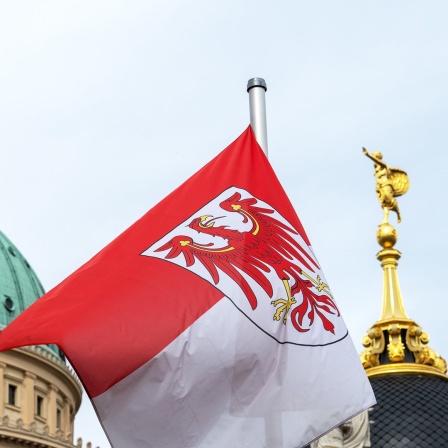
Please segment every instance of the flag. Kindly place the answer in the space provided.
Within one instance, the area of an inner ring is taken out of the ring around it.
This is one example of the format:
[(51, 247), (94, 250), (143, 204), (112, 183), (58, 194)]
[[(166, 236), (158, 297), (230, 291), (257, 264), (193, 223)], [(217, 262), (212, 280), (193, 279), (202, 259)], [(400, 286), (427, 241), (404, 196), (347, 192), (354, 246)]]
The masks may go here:
[(231, 447), (301, 447), (338, 424), (374, 404), (374, 396), (334, 299), (298, 217), (249, 127), (238, 139), (64, 281), (35, 302), (0, 334), (0, 350), (19, 346), (54, 343), (62, 349), (80, 377), (114, 448), (179, 447), (226, 448)]

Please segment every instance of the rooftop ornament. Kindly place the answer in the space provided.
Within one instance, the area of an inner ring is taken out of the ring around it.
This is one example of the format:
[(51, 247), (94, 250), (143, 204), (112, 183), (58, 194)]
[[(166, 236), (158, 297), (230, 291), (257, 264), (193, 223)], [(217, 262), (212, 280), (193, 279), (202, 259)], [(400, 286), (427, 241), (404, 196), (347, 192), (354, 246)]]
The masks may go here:
[(383, 211), (383, 221), (379, 224), (377, 232), (377, 241), (382, 248), (377, 255), (383, 269), (383, 300), (381, 317), (368, 331), (362, 340), (365, 350), (360, 356), (364, 367), (369, 377), (394, 373), (404, 373), (429, 374), (446, 377), (447, 368), (446, 361), (427, 345), (429, 341), (429, 335), (414, 321), (407, 316), (404, 306), (398, 278), (397, 268), (401, 253), (394, 247), (398, 238), (396, 229), (389, 223), (389, 210), (395, 211), (398, 222), (402, 221), (396, 198), (404, 194), (408, 191), (410, 184), (408, 176), (403, 170), (387, 166), (380, 152), (369, 153), (364, 147), (362, 152), (374, 162), (374, 174), (376, 181), (376, 193)]

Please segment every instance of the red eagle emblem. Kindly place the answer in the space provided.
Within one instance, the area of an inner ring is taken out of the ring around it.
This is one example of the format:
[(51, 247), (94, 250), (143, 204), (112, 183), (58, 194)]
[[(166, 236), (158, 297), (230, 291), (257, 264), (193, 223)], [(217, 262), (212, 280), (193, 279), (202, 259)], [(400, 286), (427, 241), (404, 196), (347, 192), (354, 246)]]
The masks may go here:
[[(203, 266), (212, 282), (217, 286), (224, 275), (232, 280), (241, 288), (252, 310), (256, 310), (259, 304), (258, 295), (254, 290), (257, 284), (271, 300), (269, 305), (275, 308), (271, 318), (286, 325), (289, 318), (295, 330), (301, 333), (308, 332), (317, 320), (327, 332), (335, 333), (335, 327), (330, 317), (339, 317), (339, 311), (326, 284), (319, 275), (320, 268), (308, 246), (305, 245), (298, 232), (285, 222), (281, 221), (275, 217), (275, 209), (264, 206), (253, 196), (243, 198), (239, 190), (217, 203), (220, 209), (225, 216), (202, 215), (197, 216), (186, 222), (191, 235), (177, 234), (183, 226), (176, 227), (174, 234), (169, 235), (169, 240), (160, 245), (155, 245), (143, 254), (155, 256), (157, 252), (165, 259), (171, 261), (182, 259), (186, 268), (191, 270), (198, 263)], [(274, 294), (272, 282), (269, 278), (268, 273), (274, 274), (282, 284), (283, 294)], [(232, 215), (245, 228), (242, 230), (221, 222)], [(302, 245), (297, 241), (302, 240)]]

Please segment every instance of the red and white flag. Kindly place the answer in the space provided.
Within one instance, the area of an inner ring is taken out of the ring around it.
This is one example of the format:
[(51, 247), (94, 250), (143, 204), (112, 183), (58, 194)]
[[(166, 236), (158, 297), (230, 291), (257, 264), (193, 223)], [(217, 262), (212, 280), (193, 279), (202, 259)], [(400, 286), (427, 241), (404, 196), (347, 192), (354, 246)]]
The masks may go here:
[(0, 350), (19, 346), (54, 343), (60, 346), (76, 370), (92, 401), (114, 448), (157, 448), (301, 447), (330, 429), (374, 404), (375, 398), (336, 304), (302, 226), (287, 197), (249, 127), (237, 140), (74, 273), (30, 307), (0, 334)]

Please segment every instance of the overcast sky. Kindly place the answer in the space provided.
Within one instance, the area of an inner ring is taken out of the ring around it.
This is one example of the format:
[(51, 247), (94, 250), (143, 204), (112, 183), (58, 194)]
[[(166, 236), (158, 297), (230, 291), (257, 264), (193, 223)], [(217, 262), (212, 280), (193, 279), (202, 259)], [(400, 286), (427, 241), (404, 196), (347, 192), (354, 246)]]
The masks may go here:
[[(447, 269), (447, 217), (448, 1), (334, 1), (244, 1), (56, 0), (0, 0), (0, 68), (1, 230), (11, 239), (32, 265), (47, 291), (51, 289), (241, 134), (249, 122), (247, 79), (256, 76), (265, 78), (269, 88), (266, 95), (270, 160), (305, 227), (359, 352), (363, 333), (381, 316), (382, 272), (375, 255), (380, 250), (374, 235), (383, 215), (376, 197), (372, 162), (362, 155), (361, 147), (383, 152), (385, 162), (408, 172), (412, 188), (399, 201), (403, 221), (397, 225), (399, 240), (396, 247), (403, 253), (398, 272), (407, 313), (430, 334), (430, 346), (446, 358), (448, 354), (447, 289), (443, 279)], [(86, 398), (76, 424), (75, 435), (105, 448), (109, 446)]]

